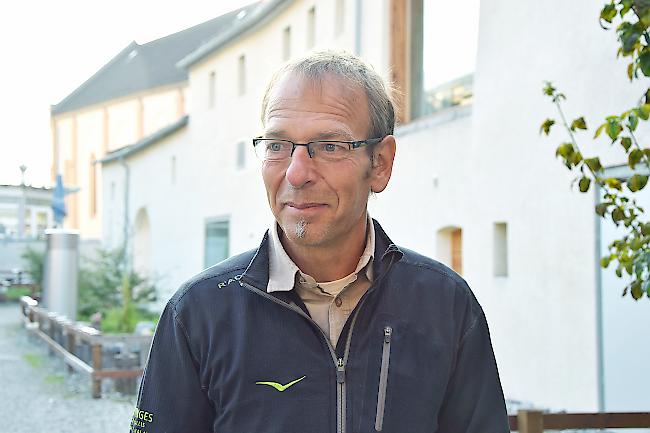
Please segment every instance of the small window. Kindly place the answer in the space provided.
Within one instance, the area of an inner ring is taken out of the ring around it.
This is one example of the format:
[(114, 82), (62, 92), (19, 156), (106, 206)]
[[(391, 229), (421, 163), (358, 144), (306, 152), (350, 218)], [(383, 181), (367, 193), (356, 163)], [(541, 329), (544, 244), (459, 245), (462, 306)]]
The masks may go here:
[(226, 259), (229, 254), (229, 220), (218, 220), (216, 221), (210, 221), (206, 222), (205, 231), (205, 241), (204, 264), (205, 267), (209, 267)]
[(494, 276), (501, 277), (508, 275), (508, 269), (507, 264), (508, 260), (507, 243), (507, 223), (494, 223)]
[(316, 32), (316, 12), (315, 5), (309, 9), (308, 13), (307, 22), (307, 49), (313, 48), (315, 44)]
[(459, 274), (462, 274), (463, 270), (462, 255), (462, 229), (458, 227), (447, 227), (438, 231), (437, 236), (437, 259), (446, 264)]
[(291, 56), (291, 28), (292, 27), (288, 26), (283, 30), (283, 37), (282, 44), (283, 42), (282, 59), (285, 61), (289, 60)]
[(244, 55), (241, 55), (238, 60), (238, 93), (240, 96), (246, 94), (246, 60)]
[(111, 201), (114, 201), (115, 199), (115, 190), (116, 186), (114, 181), (113, 180), (110, 184), (110, 197)]
[(208, 108), (211, 109), (215, 107), (216, 103), (216, 73), (215, 71), (211, 71), (209, 75), (209, 80), (208, 87), (209, 85), (208, 94)]
[(171, 182), (172, 184), (176, 184), (176, 158), (177, 157), (173, 156), (171, 158)]
[(237, 158), (236, 165), (238, 169), (244, 169), (246, 164), (246, 142), (242, 141), (241, 141), (237, 143)]
[(340, 35), (344, 31), (345, 27), (345, 0), (336, 0), (335, 19), (335, 35)]

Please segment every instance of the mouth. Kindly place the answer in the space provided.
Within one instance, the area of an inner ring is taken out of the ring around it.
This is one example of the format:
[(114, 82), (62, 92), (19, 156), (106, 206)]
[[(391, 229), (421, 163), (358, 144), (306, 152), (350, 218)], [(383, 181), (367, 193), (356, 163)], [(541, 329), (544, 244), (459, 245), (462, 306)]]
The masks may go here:
[(327, 204), (323, 203), (309, 202), (287, 202), (284, 204), (284, 208), (288, 215), (292, 215), (297, 218), (310, 220), (323, 212), (327, 208)]
[(308, 209), (325, 207), (326, 205), (323, 203), (312, 203), (314, 202), (302, 203), (288, 202), (284, 204), (287, 207), (298, 210), (304, 210)]

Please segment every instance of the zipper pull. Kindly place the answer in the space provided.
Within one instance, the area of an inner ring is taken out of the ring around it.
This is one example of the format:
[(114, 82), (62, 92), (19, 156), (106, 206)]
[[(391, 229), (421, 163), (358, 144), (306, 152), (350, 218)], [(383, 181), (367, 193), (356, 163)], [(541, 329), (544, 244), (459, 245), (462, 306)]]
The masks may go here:
[(392, 334), (392, 327), (388, 326), (387, 325), (384, 329), (384, 343), (390, 343), (391, 338)]
[(345, 382), (345, 369), (342, 358), (338, 358), (336, 375), (337, 383), (341, 384)]

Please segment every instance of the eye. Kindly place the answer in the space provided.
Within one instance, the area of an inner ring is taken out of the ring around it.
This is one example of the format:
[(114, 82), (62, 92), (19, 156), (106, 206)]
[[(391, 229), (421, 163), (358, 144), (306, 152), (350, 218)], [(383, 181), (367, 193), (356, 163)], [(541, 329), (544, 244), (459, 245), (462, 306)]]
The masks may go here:
[(329, 153), (344, 153), (344, 151), (348, 149), (347, 148), (339, 143), (333, 142), (323, 142), (322, 144), (322, 148), (324, 152)]
[(271, 142), (267, 144), (267, 149), (272, 152), (279, 152), (283, 150), (284, 144), (283, 142)]

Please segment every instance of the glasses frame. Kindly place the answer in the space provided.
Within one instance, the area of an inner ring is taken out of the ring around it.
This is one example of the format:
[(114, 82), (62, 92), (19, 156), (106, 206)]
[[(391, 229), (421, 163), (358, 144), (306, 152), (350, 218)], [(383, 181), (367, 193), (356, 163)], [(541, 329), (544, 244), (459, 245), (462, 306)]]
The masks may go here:
[[(316, 140), (303, 143), (299, 143), (286, 139), (276, 139), (259, 136), (252, 139), (254, 150), (259, 142), (268, 140), (271, 141), (279, 141), (291, 143), (292, 147), (289, 158), (278, 160), (276, 161), (282, 161), (290, 159), (292, 157), (295, 150), (298, 146), (305, 146), (307, 149), (309, 157), (313, 158), (312, 144), (324, 142), (331, 143), (344, 144), (348, 144), (348, 150), (356, 150), (356, 149), (376, 144), (384, 140), (385, 136), (380, 138), (371, 138), (363, 140), (350, 141), (344, 140)], [(263, 161), (267, 159), (265, 158), (257, 157)], [(255, 152), (256, 156), (257, 152)]]

